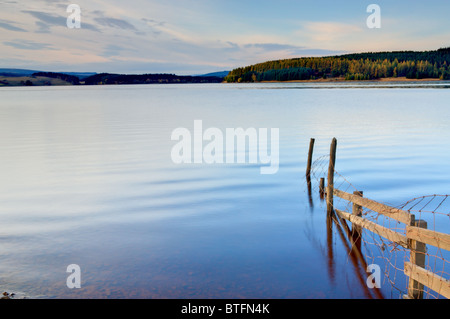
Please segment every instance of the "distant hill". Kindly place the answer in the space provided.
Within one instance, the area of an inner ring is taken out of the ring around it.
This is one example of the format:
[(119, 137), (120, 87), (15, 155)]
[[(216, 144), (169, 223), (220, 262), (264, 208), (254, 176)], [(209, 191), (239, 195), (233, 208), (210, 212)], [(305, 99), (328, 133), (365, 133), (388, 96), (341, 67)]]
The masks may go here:
[(104, 73), (100, 74), (97, 74), (84, 79), (85, 85), (98, 85), (121, 84), (150, 84), (173, 83), (219, 83), (223, 81), (223, 79), (215, 76), (180, 76), (173, 74), (139, 74), (135, 75), (131, 74), (115, 74)]
[[(31, 76), (36, 73), (42, 73), (45, 71), (37, 70), (24, 69), (6, 68), (0, 68), (0, 76), (17, 77), (27, 76)], [(44, 72), (47, 73), (54, 73), (70, 75), (78, 77), (81, 80), (87, 77), (97, 74), (98, 73), (92, 72)]]
[(117, 74), (103, 73), (99, 74), (92, 72), (45, 72), (32, 70), (18, 69), (5, 69), (0, 69), (0, 86), (14, 86), (71, 85), (99, 85), (122, 84), (150, 84), (173, 83), (219, 83), (223, 82), (223, 76), (208, 75), (196, 76), (180, 76), (173, 74)]
[(359, 53), (325, 57), (309, 57), (269, 61), (232, 70), (226, 77), (224, 81), (231, 82), (289, 81), (294, 80), (310, 80), (332, 78), (350, 80), (371, 80), (383, 78), (394, 78), (405, 77), (409, 79), (418, 79), (431, 78), (443, 80), (450, 79), (450, 48), (444, 48), (433, 51), (404, 51)]
[(61, 73), (78, 77), (80, 80), (84, 80), (86, 78), (98, 74), (94, 72), (59, 72), (57, 73)]
[(226, 77), (229, 73), (231, 71), (220, 71), (218, 72), (214, 72), (201, 75), (197, 75), (199, 76), (206, 77), (212, 77), (210, 76), (223, 78)]
[(29, 76), (33, 74), (34, 73), (39, 72), (41, 71), (35, 70), (22, 69), (6, 68), (0, 68), (0, 75), (3, 76)]

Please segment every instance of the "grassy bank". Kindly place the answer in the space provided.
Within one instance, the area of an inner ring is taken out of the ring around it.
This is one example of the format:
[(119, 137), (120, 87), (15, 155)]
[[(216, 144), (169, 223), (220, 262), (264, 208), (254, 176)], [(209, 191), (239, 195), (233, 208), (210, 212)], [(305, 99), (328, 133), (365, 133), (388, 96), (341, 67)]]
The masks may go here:
[(55, 86), (68, 85), (72, 85), (71, 83), (64, 81), (60, 79), (53, 78), (40, 76), (21, 76), (17, 77), (5, 76), (0, 76), (0, 87), (9, 86)]

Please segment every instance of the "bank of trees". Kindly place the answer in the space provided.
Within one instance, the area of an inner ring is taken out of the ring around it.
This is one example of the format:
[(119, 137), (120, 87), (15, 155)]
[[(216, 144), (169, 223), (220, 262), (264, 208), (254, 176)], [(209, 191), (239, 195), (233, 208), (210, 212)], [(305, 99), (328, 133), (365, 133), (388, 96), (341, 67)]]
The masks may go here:
[(352, 54), (338, 56), (301, 58), (270, 61), (232, 70), (225, 79), (228, 82), (286, 81), (293, 80), (304, 80), (321, 78), (340, 77), (349, 80), (368, 80), (393, 77), (405, 77), (411, 79), (433, 78), (450, 79), (450, 47), (433, 51), (406, 51)]

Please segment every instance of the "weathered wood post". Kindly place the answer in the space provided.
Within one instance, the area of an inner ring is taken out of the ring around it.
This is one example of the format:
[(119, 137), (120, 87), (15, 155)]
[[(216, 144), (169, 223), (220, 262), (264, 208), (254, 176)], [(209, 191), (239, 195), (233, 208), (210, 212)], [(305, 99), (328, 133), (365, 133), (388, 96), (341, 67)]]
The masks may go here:
[(328, 172), (327, 197), (327, 213), (330, 214), (333, 212), (333, 200), (334, 178), (334, 173), (336, 154), (336, 150), (337, 142), (336, 138), (333, 138), (330, 148), (330, 155)]
[(311, 175), (310, 177), (312, 163), (312, 159), (314, 143), (315, 139), (313, 138), (311, 138), (309, 148), (308, 156), (306, 173), (306, 177), (310, 206), (312, 209), (313, 205), (312, 192)]
[[(355, 244), (358, 249), (362, 248), (361, 247), (361, 245), (362, 227), (354, 224), (352, 224), (352, 237)], [(354, 203), (353, 202), (352, 210), (352, 214), (358, 217), (362, 217), (362, 208), (361, 206)], [(363, 197), (363, 191), (354, 191), (353, 194), (357, 196)]]
[[(422, 268), (425, 268), (426, 244), (423, 243), (416, 240), (410, 240), (410, 260), (411, 264), (415, 265)], [(423, 294), (424, 286), (420, 283), (410, 277), (409, 279), (408, 292), (408, 298), (415, 299), (423, 299)], [(427, 222), (424, 220), (415, 220), (414, 226), (427, 229)]]
[(326, 180), (322, 177), (323, 178), (320, 178), (319, 190), (320, 198), (323, 199), (324, 199), (325, 189), (325, 184), (324, 180)]
[(308, 155), (307, 166), (306, 173), (306, 177), (309, 178), (310, 176), (311, 169), (312, 163), (313, 150), (314, 146), (315, 139), (311, 137), (310, 142)]

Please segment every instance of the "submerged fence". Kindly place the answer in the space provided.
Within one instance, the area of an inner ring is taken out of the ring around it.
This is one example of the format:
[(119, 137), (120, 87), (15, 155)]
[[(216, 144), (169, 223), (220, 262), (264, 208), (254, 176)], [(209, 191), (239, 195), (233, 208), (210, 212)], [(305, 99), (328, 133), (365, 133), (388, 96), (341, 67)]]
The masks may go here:
[[(311, 138), (306, 175), (310, 197), (313, 183), (318, 190), (321, 198), (326, 201), (327, 209), (327, 221), (336, 225), (340, 236), (348, 250), (353, 262), (369, 274), (367, 266), (371, 264), (377, 264), (383, 261), (385, 277), (394, 289), (404, 298), (412, 299), (431, 298), (450, 298), (450, 195), (431, 195), (415, 198), (397, 207), (393, 207), (365, 197), (364, 192), (356, 188), (335, 170), (337, 140), (333, 138), (330, 148), (330, 154), (322, 156), (312, 162), (314, 139)], [(374, 289), (376, 295), (382, 298), (381, 291)], [(325, 175), (327, 184), (325, 188)]]

